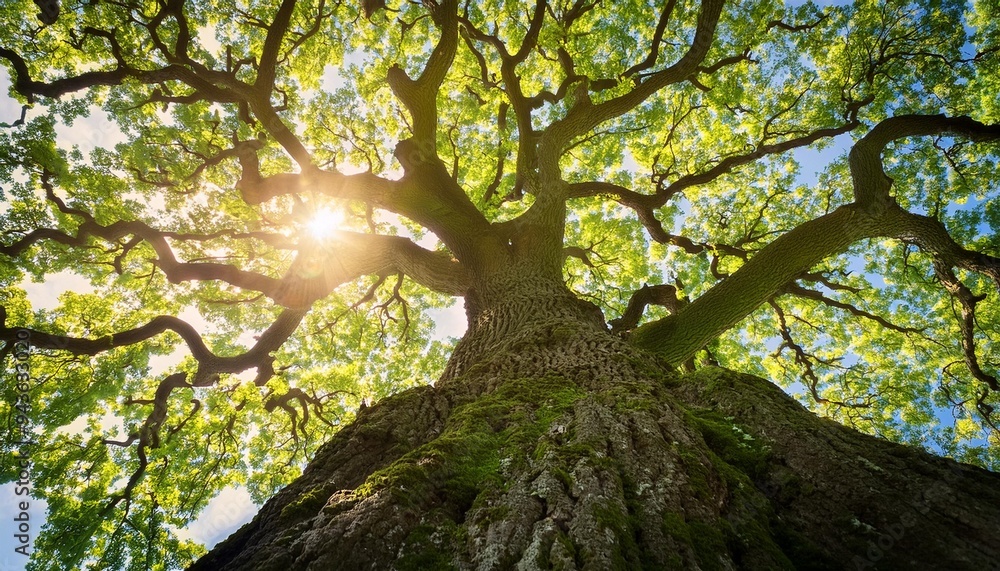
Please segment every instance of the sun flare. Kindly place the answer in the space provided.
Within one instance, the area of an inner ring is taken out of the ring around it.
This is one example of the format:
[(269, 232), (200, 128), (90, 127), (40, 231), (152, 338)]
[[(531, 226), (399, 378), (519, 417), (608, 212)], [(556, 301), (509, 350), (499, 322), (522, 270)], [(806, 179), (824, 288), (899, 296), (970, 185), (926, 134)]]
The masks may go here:
[(343, 222), (343, 216), (342, 212), (327, 208), (323, 208), (318, 210), (310, 217), (305, 226), (308, 232), (313, 238), (320, 239), (325, 239), (331, 237), (333, 233), (340, 229), (340, 227)]

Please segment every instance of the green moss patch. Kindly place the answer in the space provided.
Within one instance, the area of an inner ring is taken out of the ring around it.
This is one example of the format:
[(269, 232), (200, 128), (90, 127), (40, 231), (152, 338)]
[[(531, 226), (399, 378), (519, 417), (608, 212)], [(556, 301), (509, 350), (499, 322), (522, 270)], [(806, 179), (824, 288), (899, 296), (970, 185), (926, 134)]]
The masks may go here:
[(356, 491), (360, 497), (366, 497), (378, 490), (389, 489), (398, 498), (412, 505), (424, 505), (435, 498), (468, 507), (482, 489), (501, 486), (501, 463), (526, 462), (525, 452), (533, 452), (539, 439), (550, 429), (553, 422), (568, 411), (585, 392), (570, 381), (557, 377), (508, 381), (492, 393), (458, 407), (453, 411), (443, 431), (436, 439), (410, 452), (389, 466), (372, 474)]
[(330, 496), (336, 490), (330, 489), (324, 485), (320, 485), (311, 488), (294, 500), (285, 505), (282, 510), (280, 515), (281, 519), (294, 520), (309, 518), (315, 516), (323, 508)]
[(733, 418), (723, 416), (713, 411), (692, 410), (689, 418), (694, 426), (698, 428), (706, 444), (716, 455), (727, 463), (735, 467), (752, 479), (759, 478), (767, 471), (771, 448), (733, 422)]
[(399, 571), (416, 571), (453, 569), (454, 564), (451, 546), (465, 542), (464, 534), (461, 528), (442, 514), (431, 514), (430, 520), (435, 523), (426, 523), (416, 526), (408, 535), (400, 552), (400, 557), (393, 563), (393, 568)]

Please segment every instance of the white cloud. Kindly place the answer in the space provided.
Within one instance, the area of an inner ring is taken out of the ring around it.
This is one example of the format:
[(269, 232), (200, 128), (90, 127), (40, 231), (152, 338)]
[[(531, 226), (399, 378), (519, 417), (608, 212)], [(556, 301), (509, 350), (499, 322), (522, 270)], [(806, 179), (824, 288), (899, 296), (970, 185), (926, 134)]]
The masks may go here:
[(116, 144), (126, 141), (125, 135), (114, 121), (102, 109), (91, 105), (88, 109), (88, 116), (76, 119), (72, 125), (58, 124), (55, 128), (58, 147), (68, 150), (76, 145), (85, 156), (96, 148), (112, 149)]
[(463, 303), (454, 303), (450, 306), (445, 308), (434, 308), (426, 310), (426, 312), (434, 322), (435, 325), (432, 337), (439, 340), (444, 340), (451, 337), (460, 337), (465, 334), (467, 327), (467, 319)]
[(245, 488), (239, 487), (227, 487), (222, 490), (218, 496), (211, 500), (201, 514), (184, 529), (176, 530), (178, 537), (202, 543), (210, 549), (220, 541), (226, 538), (244, 524), (250, 521), (260, 508), (251, 501), (249, 494)]
[(340, 67), (328, 64), (324, 68), (324, 72), (321, 78), (320, 83), (322, 91), (328, 92), (332, 92), (345, 85), (345, 81), (343, 77), (340, 73)]
[(222, 45), (218, 40), (216, 36), (216, 31), (214, 27), (204, 26), (198, 28), (197, 33), (197, 40), (207, 52), (219, 57), (223, 51)]
[[(94, 105), (88, 109), (88, 116), (77, 119), (72, 126), (61, 124), (56, 125), (57, 141), (60, 147), (69, 150), (73, 145), (77, 145), (85, 154), (98, 147), (111, 148), (116, 144), (125, 140), (125, 136), (115, 122), (102, 110)], [(11, 124), (20, 118), (22, 104), (9, 95), (11, 84), (11, 79), (6, 69), (0, 67), (0, 122)], [(31, 117), (30, 110), (27, 118)]]
[(46, 275), (45, 281), (38, 283), (33, 282), (26, 278), (19, 285), (25, 291), (33, 309), (39, 309), (54, 310), (59, 304), (58, 298), (61, 294), (70, 291), (80, 293), (94, 293), (94, 289), (86, 278), (66, 270)]
[(22, 106), (18, 101), (8, 95), (11, 84), (9, 74), (5, 68), (0, 67), (0, 122), (11, 124), (15, 122), (20, 116)]

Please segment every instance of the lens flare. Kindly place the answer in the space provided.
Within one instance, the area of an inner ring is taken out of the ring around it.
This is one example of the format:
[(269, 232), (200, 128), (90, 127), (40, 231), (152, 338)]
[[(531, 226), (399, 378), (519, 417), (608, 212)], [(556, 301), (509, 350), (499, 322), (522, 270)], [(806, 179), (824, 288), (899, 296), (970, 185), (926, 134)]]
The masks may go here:
[(331, 237), (340, 227), (343, 222), (343, 215), (341, 212), (327, 208), (322, 208), (314, 213), (305, 224), (306, 229), (313, 238), (318, 239), (325, 239)]

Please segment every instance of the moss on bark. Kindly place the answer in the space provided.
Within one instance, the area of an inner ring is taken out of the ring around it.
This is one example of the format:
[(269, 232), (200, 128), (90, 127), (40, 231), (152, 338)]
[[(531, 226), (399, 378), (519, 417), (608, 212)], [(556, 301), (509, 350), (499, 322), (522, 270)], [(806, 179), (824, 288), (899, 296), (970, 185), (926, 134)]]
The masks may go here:
[(498, 353), (451, 383), (401, 394), (369, 409), (323, 448), (304, 475), (265, 506), (257, 518), (191, 569), (736, 569), (890, 569), (897, 568), (986, 569), (1000, 558), (1000, 476), (865, 436), (810, 414), (767, 381), (719, 369), (707, 369), (680, 378), (641, 353), (626, 351), (613, 339), (595, 348), (593, 335), (581, 333), (538, 346), (536, 360), (547, 359), (550, 351), (576, 351), (581, 343), (604, 356), (599, 363), (582, 358), (538, 375), (517, 374), (518, 367), (495, 366), (531, 356)]

